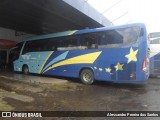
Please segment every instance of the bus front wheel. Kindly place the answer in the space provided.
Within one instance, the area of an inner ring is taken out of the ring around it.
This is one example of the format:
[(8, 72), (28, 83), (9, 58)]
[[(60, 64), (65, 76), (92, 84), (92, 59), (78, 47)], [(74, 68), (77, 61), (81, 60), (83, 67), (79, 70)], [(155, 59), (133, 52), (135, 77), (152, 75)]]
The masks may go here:
[(93, 84), (94, 80), (94, 75), (92, 71), (93, 70), (88, 69), (84, 69), (84, 71), (83, 69), (80, 75), (80, 78), (83, 84), (85, 84), (89, 85)]
[(22, 68), (23, 75), (24, 74), (26, 75), (29, 74), (29, 69), (27, 65), (24, 65)]

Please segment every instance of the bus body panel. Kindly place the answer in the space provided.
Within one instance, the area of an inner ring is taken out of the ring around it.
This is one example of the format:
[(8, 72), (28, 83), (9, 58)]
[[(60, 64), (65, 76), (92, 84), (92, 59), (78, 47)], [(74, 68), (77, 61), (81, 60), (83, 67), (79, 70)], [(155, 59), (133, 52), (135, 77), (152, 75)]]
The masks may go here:
[[(128, 64), (128, 58), (125, 57), (130, 53), (131, 49), (134, 51), (138, 50), (138, 52), (140, 52), (138, 47), (128, 48), (122, 48), (102, 49), (91, 50), (71, 51), (63, 51), (39, 52), (35, 52), (27, 53), (23, 55), (21, 55), (19, 60), (15, 61), (15, 70), (18, 71), (22, 71), (23, 64), (24, 65), (28, 65), (30, 73), (34, 73), (48, 75), (62, 76), (78, 78), (80, 73), (81, 69), (86, 68), (90, 69), (94, 72), (94, 76), (96, 80), (110, 81), (115, 82), (136, 82), (145, 80), (146, 79), (140, 76), (144, 76), (140, 69), (138, 69), (138, 64), (139, 62), (141, 66), (142, 64), (142, 60), (138, 59), (139, 53), (136, 54), (137, 61), (132, 61)], [(96, 57), (92, 58), (87, 58), (91, 55), (90, 54), (96, 55)], [(56, 67), (50, 67), (55, 65), (57, 65), (55, 64), (60, 64)], [(87, 60), (84, 58), (80, 56), (86, 56)], [(130, 78), (132, 77), (130, 76), (135, 75), (135, 77)], [(76, 57), (80, 57), (77, 60)], [(119, 64), (117, 68), (115, 67)], [(71, 61), (69, 60), (72, 59)]]
[[(21, 72), (23, 67), (23, 65), (27, 65), (29, 67), (29, 71), (30, 73), (34, 73), (46, 75), (61, 76), (79, 78), (81, 70), (85, 68), (86, 69), (90, 69), (92, 70), (94, 74), (94, 78), (97, 80), (109, 81), (122, 83), (125, 82), (142, 82), (148, 78), (148, 71), (143, 71), (142, 68), (143, 63), (145, 58), (148, 57), (147, 52), (147, 48), (146, 33), (145, 26), (142, 24), (136, 24), (130, 26), (135, 26), (137, 25), (143, 29), (144, 29), (143, 34), (143, 35), (138, 38), (137, 42), (136, 42), (129, 44), (120, 46), (117, 48), (99, 48), (95, 49), (73, 50), (63, 50), (59, 51), (31, 52), (23, 53), (23, 47), (26, 45), (23, 45), (19, 59), (15, 60), (14, 63), (14, 71), (18, 71)], [(69, 32), (66, 33), (70, 35), (73, 34), (78, 35), (87, 33), (88, 31), (91, 32), (101, 31), (113, 28), (117, 28), (116, 27), (111, 27), (107, 28), (104, 28), (88, 30), (84, 30)], [(43, 34), (43, 38), (48, 38), (52, 36), (56, 36), (55, 34), (51, 34), (48, 36)], [(118, 27), (118, 28), (122, 28), (129, 27), (129, 25), (127, 25), (122, 27), (122, 26)], [(36, 39), (36, 38), (36, 36), (33, 40), (33, 38), (27, 39), (31, 41)], [(41, 39), (41, 37), (38, 37), (37, 39)]]

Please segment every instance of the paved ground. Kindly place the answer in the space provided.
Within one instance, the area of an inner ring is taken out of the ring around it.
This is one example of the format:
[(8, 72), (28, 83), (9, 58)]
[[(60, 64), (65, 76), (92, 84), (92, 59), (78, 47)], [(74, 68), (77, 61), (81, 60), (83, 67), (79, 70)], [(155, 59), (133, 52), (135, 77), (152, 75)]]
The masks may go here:
[[(97, 82), (93, 85), (88, 86), (81, 84), (78, 80), (70, 79), (64, 79), (43, 77), (30, 75), (26, 76), (20, 74), (16, 74), (5, 72), (0, 72), (0, 111), (12, 111), (10, 110), (19, 111), (116, 111), (160, 111), (160, 78), (151, 78), (142, 84), (116, 84), (104, 82)], [(109, 119), (107, 118), (84, 118), (89, 120), (96, 119)], [(159, 118), (135, 118), (138, 119), (155, 119), (159, 120)], [(123, 120), (123, 118), (109, 118), (112, 119), (118, 119)], [(66, 118), (69, 119), (81, 119), (79, 118)], [(57, 118), (46, 118), (52, 120)], [(125, 119), (131, 119), (130, 117)], [(60, 119), (65, 119), (64, 117)]]

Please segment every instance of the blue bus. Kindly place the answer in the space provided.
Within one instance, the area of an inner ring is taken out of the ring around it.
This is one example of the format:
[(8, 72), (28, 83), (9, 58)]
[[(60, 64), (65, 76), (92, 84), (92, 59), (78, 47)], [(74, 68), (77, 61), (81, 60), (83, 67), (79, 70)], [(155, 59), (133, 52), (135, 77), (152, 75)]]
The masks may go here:
[(150, 33), (148, 37), (149, 37), (149, 41), (150, 45), (149, 44), (150, 48), (150, 76), (152, 77), (156, 77), (160, 75), (160, 32), (152, 32), (154, 33)]
[(145, 81), (149, 75), (149, 56), (147, 51), (148, 49), (146, 28), (144, 24), (140, 23), (133, 23), (135, 24), (130, 24), (118, 26), (105, 27), (99, 28), (69, 31), (50, 34), (45, 35), (41, 35), (28, 38), (23, 42), (18, 43), (14, 51), (14, 71), (23, 72), (24, 74), (33, 73), (45, 75), (61, 76), (66, 77), (79, 78), (85, 84), (92, 84), (96, 80), (116, 82), (120, 83), (141, 82)]

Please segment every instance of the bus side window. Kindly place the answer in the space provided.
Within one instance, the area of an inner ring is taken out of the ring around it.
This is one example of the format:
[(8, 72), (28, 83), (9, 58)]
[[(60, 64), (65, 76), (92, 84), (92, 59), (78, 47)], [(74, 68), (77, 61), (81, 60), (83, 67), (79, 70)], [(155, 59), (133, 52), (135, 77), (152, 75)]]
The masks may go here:
[(107, 48), (108, 47), (108, 43), (109, 44), (111, 43), (109, 42), (111, 38), (103, 32), (101, 33), (99, 33), (101, 37), (98, 39), (98, 48)]
[(67, 45), (66, 47), (66, 40), (65, 42), (64, 38), (59, 38), (61, 39), (57, 39), (57, 49), (58, 51), (62, 51), (66, 49)]
[(77, 36), (66, 36), (68, 37), (64, 37), (59, 40), (57, 40), (57, 47), (58, 45), (57, 50), (61, 50), (59, 51), (64, 50), (76, 50), (80, 49), (79, 46), (79, 37)]
[(45, 49), (45, 51), (56, 51), (57, 50), (57, 46), (56, 43), (57, 45), (56, 40), (58, 39), (55, 38), (51, 38), (53, 39), (46, 40)]
[(27, 52), (32, 52), (34, 48), (33, 43), (35, 41), (30, 42), (32, 41), (30, 41), (26, 42), (26, 44), (24, 46), (22, 54), (29, 53)]
[(84, 47), (82, 48), (89, 49), (93, 49), (97, 48), (96, 41), (96, 37), (93, 33), (91, 34), (87, 34), (81, 37), (80, 41), (80, 45)]

